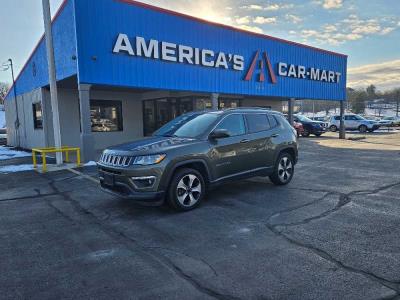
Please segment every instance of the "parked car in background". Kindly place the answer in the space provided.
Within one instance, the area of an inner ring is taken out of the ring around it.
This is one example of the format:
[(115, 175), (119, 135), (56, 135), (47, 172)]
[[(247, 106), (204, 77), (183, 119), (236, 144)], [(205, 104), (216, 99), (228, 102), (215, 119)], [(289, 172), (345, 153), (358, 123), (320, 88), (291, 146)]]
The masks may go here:
[[(357, 130), (361, 132), (362, 133), (368, 132), (372, 132), (378, 129), (379, 129), (380, 125), (375, 121), (371, 120), (368, 120), (364, 118), (359, 115), (353, 114), (346, 114), (344, 117), (344, 121), (345, 129), (348, 130)], [(339, 130), (340, 126), (340, 116), (332, 116), (330, 119), (329, 123), (329, 127), (330, 131), (335, 132)]]
[[(302, 124), (302, 123), (294, 121), (293, 122), (292, 126), (296, 131), (297, 133), (297, 137), (299, 137), (303, 134), (304, 130), (304, 128)], [(288, 118), (288, 115), (286, 114), (285, 113), (285, 117), (289, 122)]]
[(395, 127), (393, 126), (400, 126), (400, 117), (385, 117), (378, 121), (378, 124), (381, 126)]
[(98, 164), (100, 182), (103, 190), (123, 198), (146, 201), (155, 201), (160, 204), (165, 200), (176, 210), (187, 211), (197, 207), (203, 200), (206, 192), (210, 187), (234, 180), (258, 176), (268, 176), (275, 185), (287, 185), (292, 179), (298, 156), (297, 140), (295, 131), (286, 120), (282, 114), (264, 109), (242, 108), (219, 111), (193, 112), (178, 117), (162, 127), (151, 137), (106, 149), (103, 153)]
[(310, 117), (311, 120), (316, 121), (322, 122), (322, 126), (326, 128), (328, 127), (329, 121), (329, 117)]
[(302, 124), (303, 123), (295, 122), (294, 120), (293, 125), (293, 126), (297, 133), (297, 137), (300, 137), (304, 132), (304, 128)]
[(311, 119), (307, 117), (302, 115), (298, 114), (294, 115), (294, 121), (302, 124), (303, 128), (302, 136), (307, 137), (311, 134), (312, 134), (318, 137), (322, 135), (322, 134), (326, 132), (326, 130), (323, 124), (323, 122), (311, 120)]

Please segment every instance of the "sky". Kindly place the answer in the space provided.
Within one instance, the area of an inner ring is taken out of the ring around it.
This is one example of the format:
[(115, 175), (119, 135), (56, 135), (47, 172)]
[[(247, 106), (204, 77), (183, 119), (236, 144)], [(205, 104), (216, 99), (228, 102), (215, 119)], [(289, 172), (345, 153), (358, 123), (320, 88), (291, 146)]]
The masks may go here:
[[(143, 2), (174, 10), (215, 22), (221, 23), (302, 43), (349, 55), (348, 64), (348, 87), (361, 88), (374, 83), (379, 90), (385, 90), (400, 86), (400, 0), (261, 0), (141, 0)], [(0, 23), (1, 42), (0, 47), (0, 63), (5, 62), (9, 57), (13, 58), (17, 74), (23, 66), (43, 32), (42, 6), (40, 0), (1, 0)], [(63, 0), (50, 0), (53, 15)], [(0, 72), (0, 81), (9, 82), (11, 78), (9, 72)]]

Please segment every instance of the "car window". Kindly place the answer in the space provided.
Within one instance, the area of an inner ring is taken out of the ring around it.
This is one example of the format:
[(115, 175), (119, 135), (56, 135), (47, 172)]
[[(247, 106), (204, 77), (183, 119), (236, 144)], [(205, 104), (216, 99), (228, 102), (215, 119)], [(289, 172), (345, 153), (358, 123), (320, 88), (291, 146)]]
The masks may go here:
[(246, 114), (246, 119), (248, 127), (249, 133), (254, 133), (262, 131), (269, 130), (270, 129), (270, 125), (267, 116), (267, 114)]
[(333, 118), (337, 121), (340, 121), (340, 116), (336, 116)]
[(355, 116), (350, 115), (346, 115), (348, 116), (345, 116), (345, 120), (356, 120)]
[(268, 115), (268, 119), (270, 124), (270, 128), (274, 128), (278, 126), (278, 123), (276, 119), (273, 115)]
[(234, 114), (226, 117), (221, 121), (215, 129), (223, 129), (228, 131), (231, 137), (232, 136), (236, 136), (245, 134), (246, 130), (245, 129), (245, 125), (243, 115), (239, 114)]
[(173, 136), (180, 137), (185, 137), (192, 138), (197, 137), (204, 133), (206, 129), (207, 129), (218, 119), (219, 115), (214, 113), (205, 113), (200, 115), (199, 115), (194, 118), (188, 120), (181, 126), (175, 131), (169, 131), (168, 133)]

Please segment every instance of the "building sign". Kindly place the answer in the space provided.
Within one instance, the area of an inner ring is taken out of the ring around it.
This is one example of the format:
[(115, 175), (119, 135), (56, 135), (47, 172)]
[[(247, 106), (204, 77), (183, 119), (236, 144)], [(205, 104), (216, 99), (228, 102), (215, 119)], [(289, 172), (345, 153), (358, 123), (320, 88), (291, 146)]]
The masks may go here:
[(289, 64), (281, 62), (278, 65), (278, 72), (279, 76), (296, 78), (303, 79), (307, 79), (324, 82), (335, 83), (339, 83), (341, 78), (341, 73), (328, 70), (321, 69), (315, 68), (306, 68), (305, 66)]
[[(221, 68), (234, 71), (244, 71), (245, 59), (243, 55), (212, 51), (214, 50), (195, 48), (190, 46), (177, 44), (153, 39), (146, 41), (145, 38), (137, 36), (132, 41), (126, 34), (120, 33), (118, 36), (113, 48), (113, 53), (117, 54), (121, 53), (133, 56), (148, 58), (170, 62), (195, 65), (213, 68)], [(340, 83), (342, 73), (335, 71), (297, 65), (284, 62), (277, 62), (278, 76), (282, 77), (302, 79), (331, 83)], [(263, 52), (257, 50), (242, 80), (247, 81), (252, 80), (256, 71), (257, 73), (256, 81), (263, 82), (267, 79), (265, 75), (268, 75), (271, 83), (275, 85), (278, 81), (274, 70), (267, 52)]]
[(162, 42), (152, 39), (148, 42), (142, 37), (137, 36), (134, 41), (134, 43), (132, 43), (127, 35), (120, 33), (118, 37), (113, 49), (113, 53), (125, 53), (132, 56), (137, 56), (178, 63), (185, 63), (195, 65), (200, 65), (205, 67), (231, 69), (237, 71), (244, 71), (244, 57), (240, 55), (230, 54), (222, 52), (217, 53), (211, 50), (195, 48), (188, 46), (162, 41)]

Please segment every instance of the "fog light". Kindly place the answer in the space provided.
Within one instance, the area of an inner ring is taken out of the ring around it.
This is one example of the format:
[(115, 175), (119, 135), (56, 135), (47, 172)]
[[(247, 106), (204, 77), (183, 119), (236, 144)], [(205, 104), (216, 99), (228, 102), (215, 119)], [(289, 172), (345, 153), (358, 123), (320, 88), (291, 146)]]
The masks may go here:
[(147, 176), (145, 177), (133, 177), (131, 178), (136, 188), (148, 188), (153, 186), (156, 180), (156, 177), (154, 176)]

